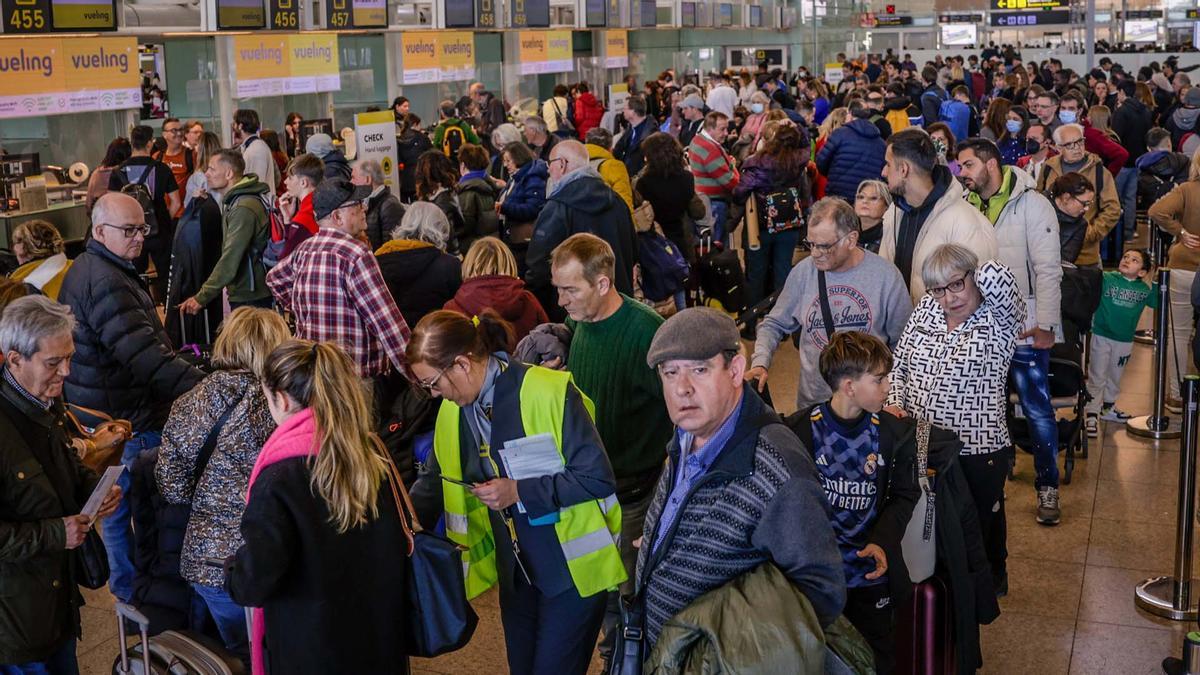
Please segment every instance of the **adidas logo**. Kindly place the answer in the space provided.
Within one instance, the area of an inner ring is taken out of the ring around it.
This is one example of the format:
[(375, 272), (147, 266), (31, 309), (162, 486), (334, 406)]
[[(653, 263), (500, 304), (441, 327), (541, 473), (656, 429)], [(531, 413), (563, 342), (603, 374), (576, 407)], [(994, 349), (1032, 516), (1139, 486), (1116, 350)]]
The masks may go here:
[(816, 465), (821, 466), (828, 466), (828, 462), (825, 455), (821, 455), (817, 457)]

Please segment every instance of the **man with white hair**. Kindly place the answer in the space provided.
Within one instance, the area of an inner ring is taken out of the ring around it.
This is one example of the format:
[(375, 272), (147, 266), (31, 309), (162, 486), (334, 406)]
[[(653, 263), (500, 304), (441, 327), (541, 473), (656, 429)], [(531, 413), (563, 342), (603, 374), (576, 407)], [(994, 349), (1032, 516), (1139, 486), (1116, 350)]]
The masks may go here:
[[(65, 430), (67, 419), (61, 396), (75, 350), (72, 334), (76, 323), (69, 309), (43, 296), (28, 296), (8, 304), (0, 321), (0, 349), (5, 359), (0, 371), (0, 465), (6, 488), (0, 492), (0, 527), (4, 532), (4, 555), (0, 584), (5, 592), (0, 595), (0, 672), (77, 673), (76, 654), (82, 598), (77, 589), (79, 567), (71, 562), (74, 552), (92, 527), (93, 519), (79, 512), (97, 483), (96, 474), (81, 463)], [(112, 515), (120, 502), (121, 488), (113, 485), (96, 517)]]
[(527, 117), (522, 121), (524, 138), (536, 157), (544, 161), (548, 161), (554, 148), (558, 143), (560, 139), (549, 132), (546, 122), (539, 116), (532, 115)]
[(364, 159), (355, 162), (352, 168), (351, 183), (360, 186), (367, 186), (372, 189), (366, 203), (366, 234), (373, 250), (377, 249), (387, 240), (393, 228), (399, 225), (405, 213), (405, 209), (398, 197), (394, 195), (386, 184), (386, 177), (380, 161), (370, 159)]
[(565, 315), (559, 304), (551, 279), (551, 252), (571, 235), (582, 232), (589, 232), (605, 240), (614, 250), (616, 261), (614, 280), (617, 290), (628, 295), (633, 295), (632, 269), (636, 261), (635, 237), (631, 214), (625, 203), (607, 184), (595, 169), (590, 166), (588, 150), (579, 141), (567, 140), (556, 143), (548, 161), (550, 178), (547, 188), (547, 201), (535, 223), (527, 255), (526, 285), (538, 298), (552, 320), (561, 321)]
[[(65, 394), (72, 403), (131, 421), (134, 434), (124, 447), (121, 463), (130, 468), (141, 452), (160, 445), (161, 431), (174, 400), (197, 384), (204, 373), (176, 355), (151, 298), (132, 261), (140, 255), (148, 230), (140, 204), (132, 196), (111, 192), (98, 199), (93, 208), (91, 238), (66, 275), (58, 299), (70, 309), (75, 317), (73, 366), (66, 377)], [(128, 505), (123, 504), (101, 524), (111, 569), (109, 588), (120, 602), (130, 602), (133, 590), (134, 567), (132, 559), (133, 542)], [(128, 492), (129, 478), (126, 471), (117, 483)]]
[(1088, 224), (1082, 250), (1075, 262), (1076, 266), (1100, 268), (1100, 243), (1116, 225), (1121, 215), (1121, 207), (1115, 179), (1105, 166), (1101, 157), (1085, 150), (1085, 129), (1080, 124), (1063, 124), (1053, 131), (1053, 138), (1059, 154), (1046, 160), (1036, 177), (1037, 190), (1044, 193), (1060, 176), (1072, 172), (1079, 173), (1091, 182), (1095, 189), (1096, 195), (1083, 214)]

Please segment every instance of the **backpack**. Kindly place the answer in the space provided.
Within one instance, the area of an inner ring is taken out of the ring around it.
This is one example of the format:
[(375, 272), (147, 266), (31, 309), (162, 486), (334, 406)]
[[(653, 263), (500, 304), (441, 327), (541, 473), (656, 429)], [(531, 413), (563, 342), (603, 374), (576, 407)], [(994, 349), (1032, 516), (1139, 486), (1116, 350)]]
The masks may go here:
[(576, 131), (574, 126), (567, 116), (563, 114), (555, 98), (549, 99), (555, 110), (555, 116), (557, 127), (554, 133), (558, 137), (566, 139), (571, 139), (576, 137)]
[(638, 257), (641, 268), (642, 289), (645, 298), (653, 302), (659, 302), (670, 298), (683, 289), (689, 274), (689, 267), (682, 253), (673, 242), (652, 230), (637, 233), (639, 250)]
[[(918, 107), (919, 110), (924, 110), (923, 103), (925, 98), (932, 98), (939, 102), (939, 106), (944, 105), (948, 98), (934, 90), (927, 90), (922, 93), (919, 98), (921, 103)], [(939, 121), (942, 113), (939, 107), (939, 119), (933, 120), (924, 119), (923, 115), (918, 115), (919, 122), (914, 122), (914, 124), (919, 124), (924, 127), (926, 127)]]
[(1193, 131), (1189, 131), (1181, 137), (1179, 145), (1179, 152), (1191, 157), (1195, 154), (1196, 150), (1200, 148), (1200, 136)]
[(226, 216), (229, 210), (239, 202), (249, 198), (257, 199), (262, 205), (267, 218), (269, 237), (262, 251), (252, 249), (249, 254), (251, 262), (256, 260), (269, 270), (279, 263), (286, 243), (287, 235), (289, 230), (288, 225), (281, 212), (268, 195), (244, 195), (234, 202), (226, 206), (222, 215)]
[(150, 237), (159, 234), (159, 225), (154, 201), (155, 183), (155, 164), (144, 165), (144, 170), (137, 182), (133, 180), (130, 170), (135, 167), (127, 166), (122, 168), (122, 173), (125, 177), (126, 183), (120, 190), (121, 193), (128, 195), (137, 200), (143, 211), (145, 222), (150, 228)]
[(760, 201), (760, 220), (764, 220), (767, 232), (773, 234), (802, 227), (804, 223), (804, 197), (800, 188), (796, 187), (790, 187), (757, 197)]
[(942, 100), (939, 109), (939, 119), (948, 125), (956, 141), (968, 138), (971, 112), (970, 108), (964, 103), (955, 99)]
[(442, 152), (448, 157), (457, 161), (457, 154), (459, 150), (466, 142), (466, 137), (461, 127), (454, 125), (449, 125), (444, 129), (442, 143)]

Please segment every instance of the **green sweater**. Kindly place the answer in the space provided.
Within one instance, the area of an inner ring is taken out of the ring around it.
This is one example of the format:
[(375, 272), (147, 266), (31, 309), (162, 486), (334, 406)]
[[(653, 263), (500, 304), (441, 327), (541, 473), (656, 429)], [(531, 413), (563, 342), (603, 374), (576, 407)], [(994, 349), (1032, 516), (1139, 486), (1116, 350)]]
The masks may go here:
[(230, 302), (243, 303), (256, 301), (272, 297), (265, 281), (265, 271), (260, 256), (270, 238), (270, 226), (262, 198), (270, 189), (253, 174), (248, 174), (223, 195), (223, 237), (220, 257), (209, 276), (195, 296), (198, 303), (203, 306), (220, 297), (222, 289), (228, 288)]
[(664, 463), (666, 446), (673, 432), (673, 425), (668, 415), (657, 373), (646, 365), (646, 357), (652, 338), (664, 320), (647, 306), (627, 296), (623, 296), (623, 306), (609, 318), (592, 323), (567, 322), (574, 332), (570, 348), (567, 365), (579, 389), (593, 400), (596, 406), (596, 425), (617, 479), (647, 472)]
[(1104, 272), (1102, 298), (1094, 319), (1093, 333), (1118, 342), (1128, 343), (1133, 341), (1137, 324), (1145, 307), (1157, 308), (1157, 284), (1152, 285), (1140, 279), (1129, 280), (1117, 271)]

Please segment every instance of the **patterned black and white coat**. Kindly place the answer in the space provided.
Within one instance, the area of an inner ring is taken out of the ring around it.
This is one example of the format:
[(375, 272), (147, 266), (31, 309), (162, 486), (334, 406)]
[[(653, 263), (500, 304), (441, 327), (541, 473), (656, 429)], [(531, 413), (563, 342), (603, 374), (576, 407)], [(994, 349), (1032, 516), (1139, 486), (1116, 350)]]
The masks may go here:
[(994, 260), (980, 266), (974, 277), (983, 298), (981, 306), (964, 323), (948, 331), (944, 311), (933, 297), (926, 295), (919, 301), (896, 347), (889, 404), (900, 407), (910, 415), (955, 432), (963, 442), (962, 455), (980, 455), (999, 451), (1011, 443), (1006, 421), (1007, 378), (1018, 335), (1023, 331), (1026, 310), (1024, 300), (1012, 272)]

